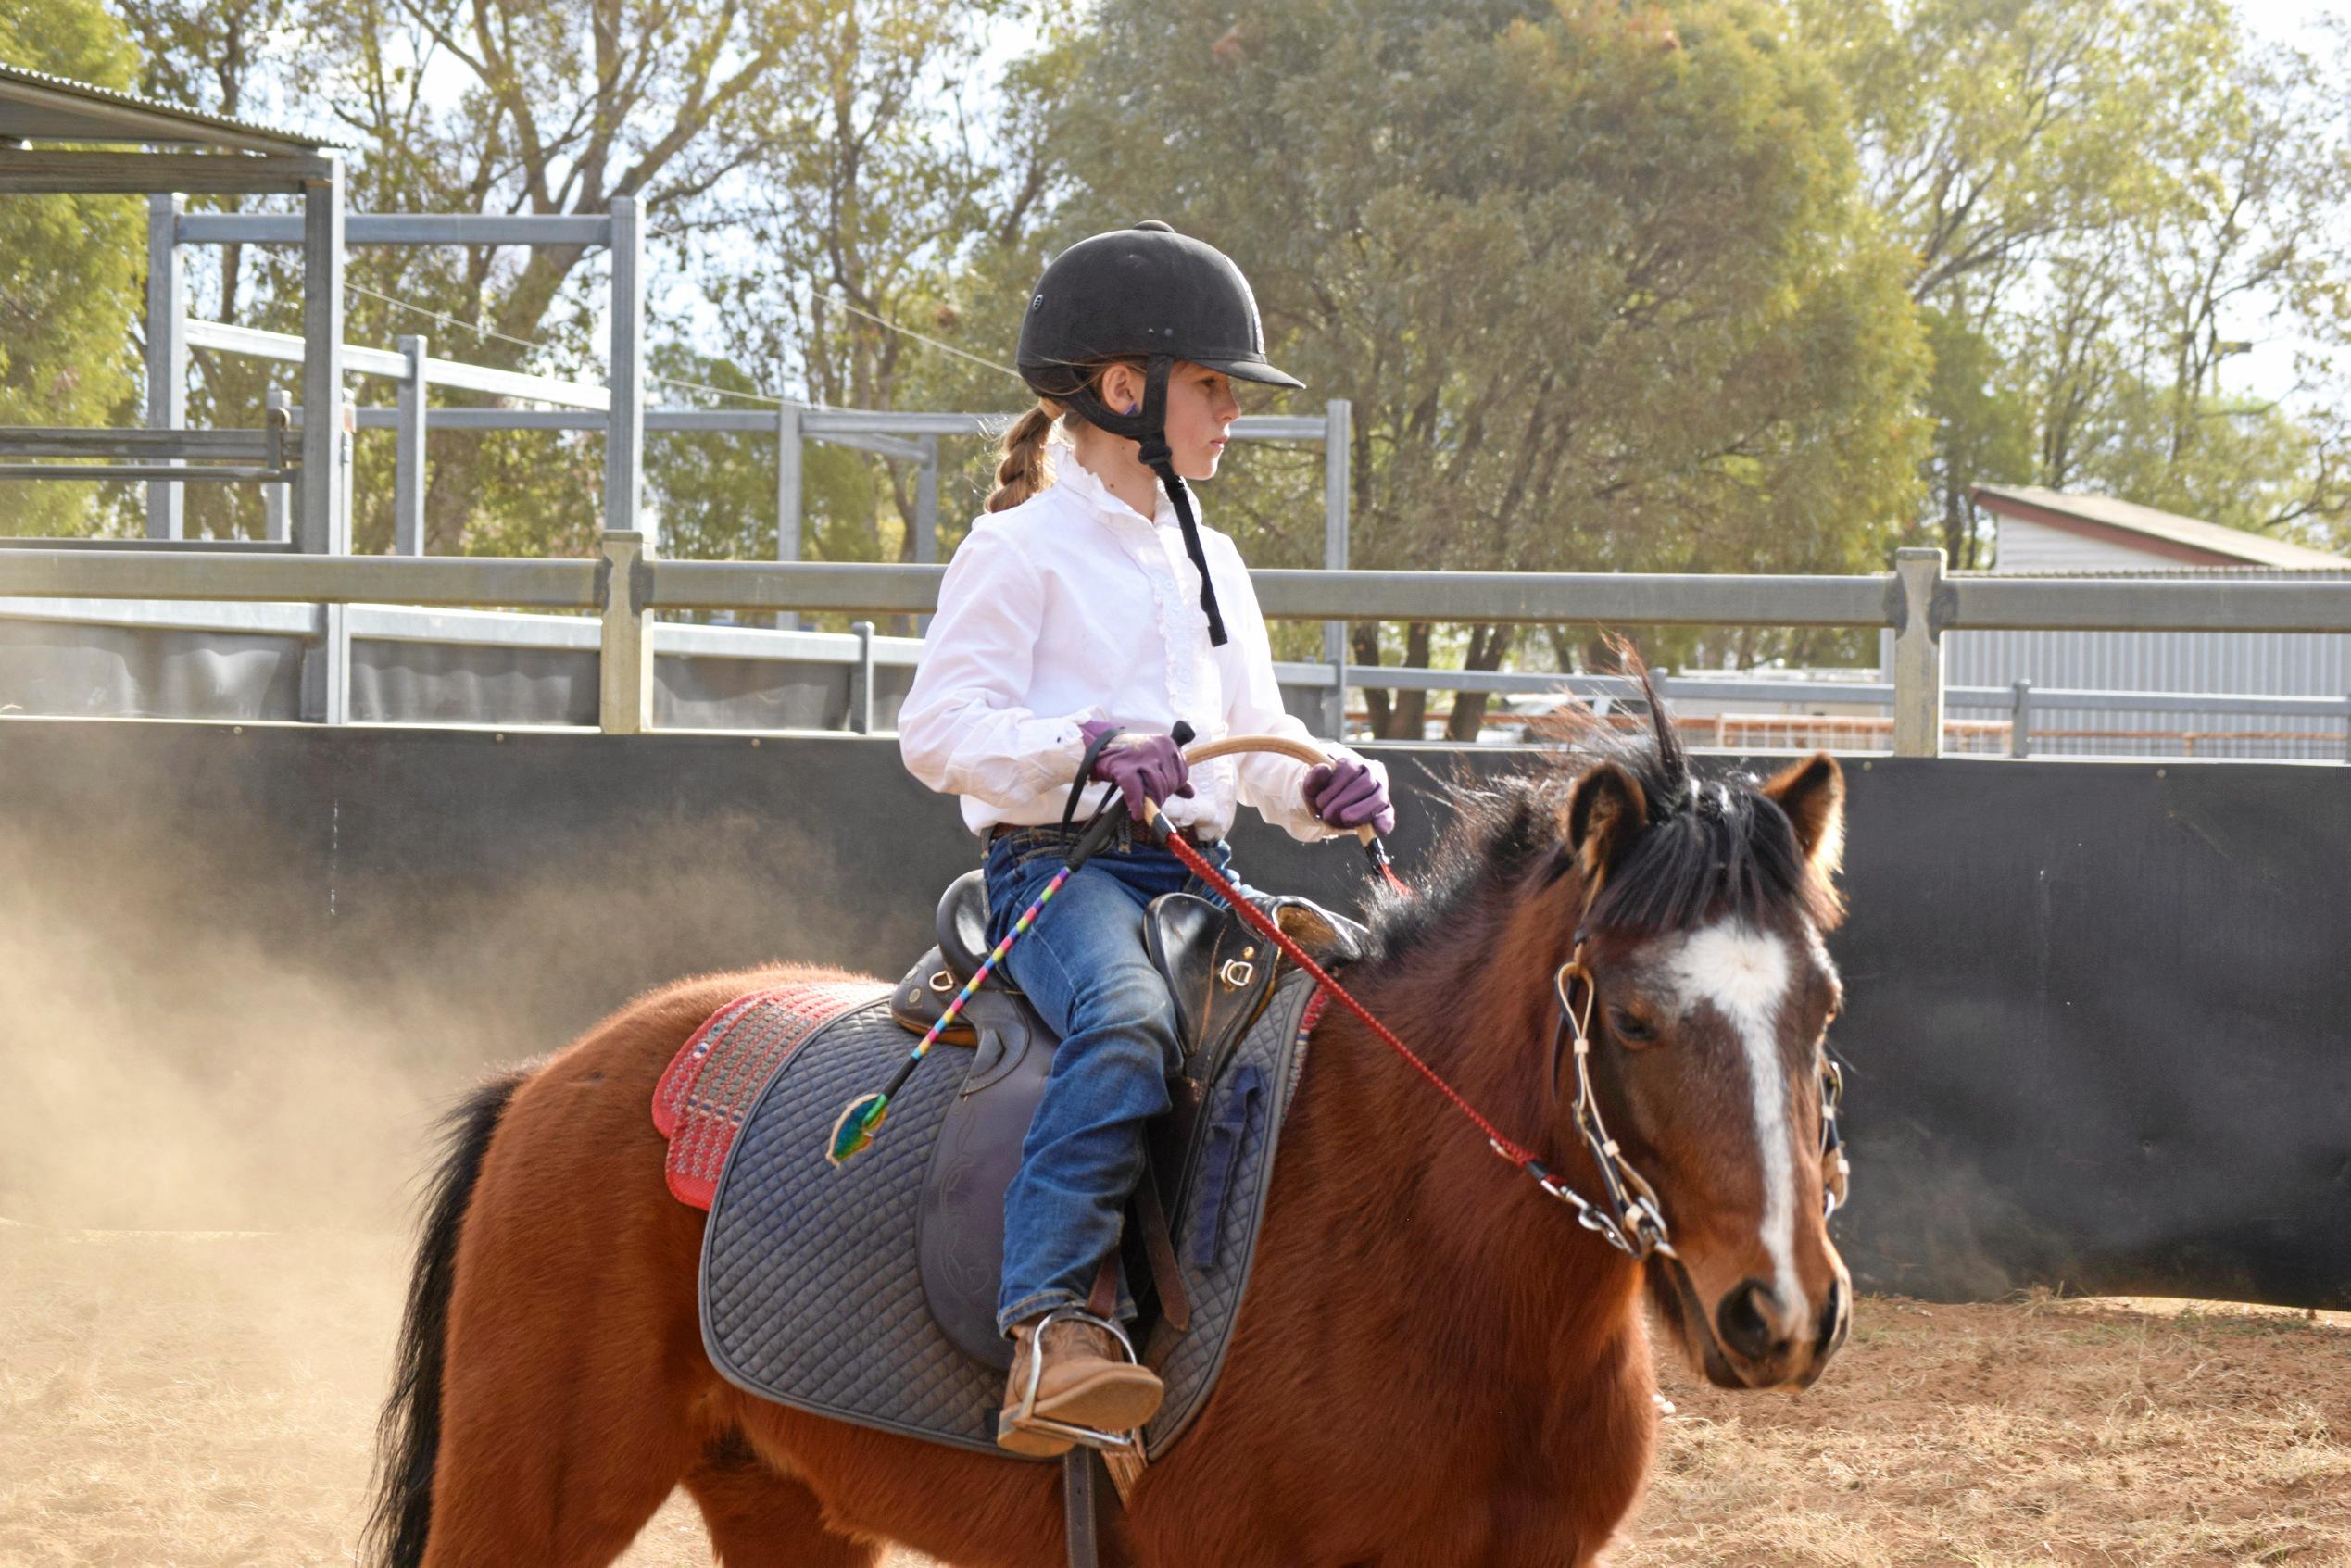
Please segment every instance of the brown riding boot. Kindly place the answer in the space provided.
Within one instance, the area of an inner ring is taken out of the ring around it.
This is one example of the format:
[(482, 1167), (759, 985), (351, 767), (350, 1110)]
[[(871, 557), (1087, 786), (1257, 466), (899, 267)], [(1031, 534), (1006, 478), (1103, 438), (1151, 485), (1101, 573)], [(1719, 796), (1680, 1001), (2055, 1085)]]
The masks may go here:
[[(1155, 1373), (1128, 1360), (1114, 1335), (1096, 1320), (1067, 1314), (1048, 1321), (1044, 1315), (1014, 1326), (1015, 1354), (999, 1422), (997, 1443), (1007, 1450), (1032, 1457), (1056, 1457), (1075, 1446), (1072, 1438), (1024, 1424), (1034, 1417), (1119, 1435), (1141, 1426), (1158, 1411), (1164, 1389)], [(1039, 1324), (1043, 1323), (1043, 1366), (1037, 1375), (1034, 1408), (1025, 1408)]]

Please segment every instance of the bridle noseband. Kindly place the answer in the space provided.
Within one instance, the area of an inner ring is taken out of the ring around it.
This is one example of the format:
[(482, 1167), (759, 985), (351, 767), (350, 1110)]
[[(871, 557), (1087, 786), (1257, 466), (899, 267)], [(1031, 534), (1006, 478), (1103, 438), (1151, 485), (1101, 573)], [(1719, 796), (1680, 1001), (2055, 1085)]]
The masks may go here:
[[(1569, 1186), (1540, 1161), (1528, 1161), (1525, 1167), (1548, 1194), (1575, 1209), (1578, 1223), (1638, 1262), (1658, 1255), (1679, 1262), (1657, 1191), (1627, 1159), (1605, 1127), (1591, 1077), (1590, 1021), (1597, 995), (1597, 977), (1584, 960), (1585, 939), (1579, 932), (1571, 957), (1555, 971), (1553, 985), (1559, 1006), (1550, 1069), (1554, 1103), (1558, 1096), (1562, 1060), (1571, 1037), (1577, 1092), (1570, 1114), (1600, 1179), (1603, 1202), (1595, 1203)], [(1842, 1090), (1842, 1073), (1823, 1050), (1820, 1078), (1825, 1223), (1846, 1198), (1850, 1170), (1836, 1121)], [(1580, 1008), (1573, 993), (1579, 981), (1584, 994)]]

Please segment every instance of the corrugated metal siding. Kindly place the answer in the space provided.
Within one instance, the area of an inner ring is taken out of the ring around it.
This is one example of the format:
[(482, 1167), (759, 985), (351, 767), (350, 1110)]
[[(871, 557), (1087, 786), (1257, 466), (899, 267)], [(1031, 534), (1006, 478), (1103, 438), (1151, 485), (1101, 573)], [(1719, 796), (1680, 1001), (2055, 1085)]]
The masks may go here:
[(2082, 571), (2160, 571), (2179, 565), (2174, 558), (2036, 522), (2005, 517), (1997, 518), (1993, 572), (2034, 575)]
[[(1947, 684), (2007, 685), (2019, 679), (2043, 688), (2333, 696), (2351, 696), (2351, 636), (2332, 634), (1954, 631), (1945, 637)], [(2345, 753), (2345, 724), (2339, 720), (2286, 716), (2069, 710), (2035, 713), (2033, 752), (2108, 756), (2184, 756), (2342, 759)], [(2351, 572), (2304, 572), (2257, 567), (2097, 574), (2213, 580), (2351, 580)], [(2007, 710), (1953, 707), (1953, 718), (2005, 718)], [(2068, 735), (2049, 731), (2095, 731), (2106, 734)]]
[[(291, 721), (300, 717), (300, 684), (307, 642), (299, 636), (0, 619), (0, 715)], [(597, 657), (593, 648), (438, 644), (353, 637), (350, 714), (359, 723), (593, 725), (597, 721)], [(664, 727), (841, 729), (847, 725), (851, 670), (845, 664), (662, 652), (654, 662), (656, 723)], [(892, 729), (913, 674), (910, 667), (883, 665), (874, 671), (875, 728)]]

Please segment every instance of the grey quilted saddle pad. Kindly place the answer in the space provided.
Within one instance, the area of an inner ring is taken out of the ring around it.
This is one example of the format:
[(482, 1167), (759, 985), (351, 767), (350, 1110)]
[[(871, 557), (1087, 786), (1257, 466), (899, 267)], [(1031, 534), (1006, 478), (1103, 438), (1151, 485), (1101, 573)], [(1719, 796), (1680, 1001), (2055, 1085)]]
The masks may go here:
[[(911, 1044), (877, 996), (825, 1026), (786, 1059), (755, 1102), (723, 1170), (706, 1231), (699, 1287), (706, 1351), (723, 1376), (753, 1394), (832, 1418), (992, 1453), (1002, 1374), (961, 1354), (936, 1325), (925, 1303), (915, 1248), (916, 1212), (935, 1137), (973, 1057), (966, 1049), (938, 1048), (895, 1100), (872, 1147), (837, 1170), (823, 1159), (831, 1128), (845, 1104), (885, 1082)], [(1284, 1115), (1302, 1068), (1312, 981), (1296, 974), (1285, 981), (1243, 1040), (1203, 1115), (1234, 1130), (1213, 1222), (1177, 1240), (1193, 1316), (1181, 1336), (1162, 1325), (1145, 1353), (1169, 1386), (1163, 1411), (1145, 1433), (1145, 1452), (1156, 1458), (1188, 1427), (1212, 1392), (1245, 1290)]]

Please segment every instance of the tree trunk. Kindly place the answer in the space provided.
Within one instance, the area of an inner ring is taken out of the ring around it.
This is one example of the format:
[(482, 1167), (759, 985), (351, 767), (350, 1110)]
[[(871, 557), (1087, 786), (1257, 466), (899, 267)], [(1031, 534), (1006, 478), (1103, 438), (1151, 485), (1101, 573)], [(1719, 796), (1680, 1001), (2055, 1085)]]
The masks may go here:
[[(1359, 669), (1377, 669), (1380, 664), (1379, 622), (1354, 622), (1351, 628), (1353, 665)], [(1364, 684), (1369, 733), (1376, 737), (1387, 736), (1391, 718), (1390, 694), (1388, 688)]]
[[(1419, 742), (1424, 736), (1428, 693), (1424, 689), (1406, 688), (1395, 691), (1389, 725), (1379, 733), (1382, 738)], [(1413, 669), (1425, 669), (1428, 666), (1432, 627), (1429, 622), (1414, 621), (1408, 624), (1406, 650), (1402, 664)]]
[[(1473, 628), (1465, 664), (1465, 670), (1488, 671), (1499, 670), (1502, 659), (1515, 642), (1513, 628), (1498, 625), (1479, 625)], [(1485, 692), (1457, 691), (1446, 731), (1448, 741), (1465, 744), (1477, 741), (1490, 694)]]

